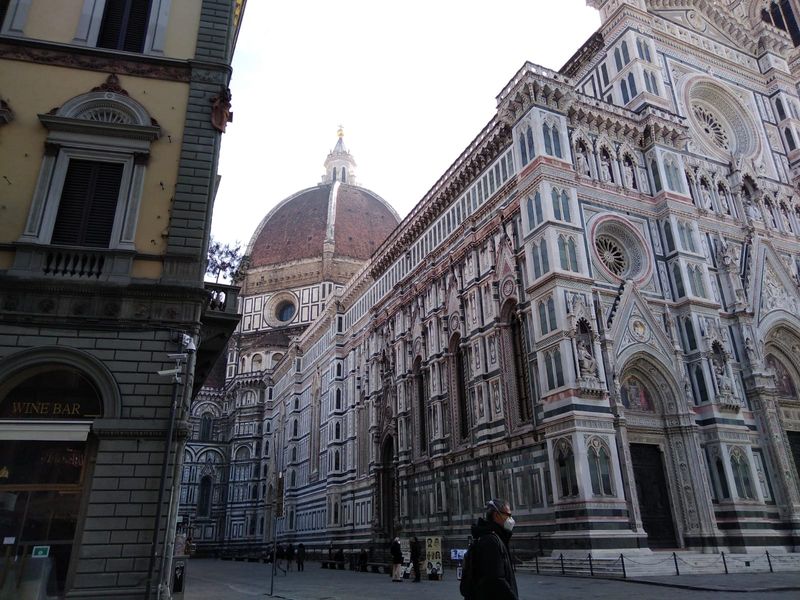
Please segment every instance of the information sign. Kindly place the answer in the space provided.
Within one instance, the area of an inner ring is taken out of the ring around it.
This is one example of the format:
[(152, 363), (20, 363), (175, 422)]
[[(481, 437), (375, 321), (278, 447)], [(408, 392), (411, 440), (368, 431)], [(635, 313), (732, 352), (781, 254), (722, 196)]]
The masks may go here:
[(442, 573), (442, 538), (438, 536), (426, 538), (426, 572), (431, 579), (441, 579)]
[(33, 546), (32, 551), (32, 557), (38, 558), (49, 557), (50, 546)]

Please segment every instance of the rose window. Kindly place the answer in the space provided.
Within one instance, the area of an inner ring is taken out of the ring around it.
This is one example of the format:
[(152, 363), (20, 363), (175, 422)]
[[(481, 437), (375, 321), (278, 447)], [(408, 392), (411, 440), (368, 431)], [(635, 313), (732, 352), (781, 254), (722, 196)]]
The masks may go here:
[(603, 218), (593, 230), (593, 252), (595, 261), (611, 278), (624, 279), (632, 279), (641, 282), (649, 276), (651, 260), (642, 237), (629, 223), (621, 219), (613, 218)]
[(728, 151), (730, 150), (730, 144), (727, 132), (714, 113), (710, 111), (701, 105), (695, 104), (692, 108), (696, 118), (706, 136), (721, 149)]
[(608, 270), (618, 276), (623, 275), (627, 269), (628, 261), (624, 250), (614, 238), (606, 235), (601, 235), (596, 238), (595, 245), (598, 257)]

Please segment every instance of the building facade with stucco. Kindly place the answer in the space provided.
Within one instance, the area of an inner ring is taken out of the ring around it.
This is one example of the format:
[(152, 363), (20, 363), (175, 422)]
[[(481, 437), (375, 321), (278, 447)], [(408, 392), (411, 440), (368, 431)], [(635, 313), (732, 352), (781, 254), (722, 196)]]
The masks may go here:
[(590, 0), (601, 13), (602, 26), (558, 72), (526, 62), (497, 96), (497, 112), (403, 221), (395, 225), (391, 209), (352, 186), (348, 164), (339, 173), (328, 164), (323, 183), (282, 202), (260, 225), (248, 249), (254, 260), (242, 291), (242, 322), (229, 351), (224, 384), (193, 405), (194, 436), (187, 448), (182, 514), (201, 550), (262, 548), (274, 538), (312, 548), (380, 546), (393, 536), (442, 534), (445, 547), (465, 547), (469, 527), (491, 497), (507, 497), (515, 511), (517, 552), (644, 552), (665, 548), (713, 551), (797, 550), (800, 543), (800, 372), (796, 358), (800, 348), (800, 136), (798, 4), (794, 1)]

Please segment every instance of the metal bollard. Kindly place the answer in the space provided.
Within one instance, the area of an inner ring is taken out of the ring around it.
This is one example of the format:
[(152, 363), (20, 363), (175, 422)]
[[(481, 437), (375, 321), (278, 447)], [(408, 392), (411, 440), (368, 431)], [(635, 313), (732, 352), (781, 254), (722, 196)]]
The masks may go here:
[(590, 576), (594, 576), (593, 568), (593, 564), (592, 557), (591, 553), (589, 553), (588, 558), (590, 570)]
[(625, 567), (624, 556), (623, 554), (620, 554), (620, 557), (623, 574), (623, 578), (627, 578), (626, 569)]
[(673, 558), (676, 571), (676, 575), (680, 576), (680, 573), (677, 560), (677, 556), (675, 552), (673, 552)]
[(538, 575), (540, 572), (538, 559), (538, 555), (536, 556), (535, 557), (535, 561), (536, 571)]
[(767, 550), (766, 552), (766, 556), (768, 561), (770, 572), (770, 573), (774, 573), (773, 566), (771, 561), (769, 552)]
[(565, 575), (564, 562), (563, 557), (563, 553), (561, 553), (560, 556), (561, 574), (564, 575)]
[(726, 560), (724, 551), (721, 553), (724, 569), (726, 575), (729, 574), (729, 573)]

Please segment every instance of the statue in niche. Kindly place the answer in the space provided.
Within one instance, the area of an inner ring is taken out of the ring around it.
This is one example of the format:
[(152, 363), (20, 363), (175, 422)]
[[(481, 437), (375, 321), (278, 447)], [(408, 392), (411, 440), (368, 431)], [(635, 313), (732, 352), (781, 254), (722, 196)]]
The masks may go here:
[(588, 154), (586, 149), (583, 143), (579, 143), (577, 147), (576, 157), (577, 165), (577, 169), (580, 174), (590, 177), (591, 175), (587, 154)]
[(746, 210), (748, 215), (751, 220), (760, 222), (764, 220), (760, 209), (757, 203), (748, 200), (746, 203)]
[(591, 351), (589, 344), (584, 340), (579, 340), (577, 344), (579, 368), (581, 377), (597, 377), (597, 363)]
[(730, 207), (727, 199), (727, 195), (724, 188), (720, 187), (718, 189), (718, 198), (722, 212), (726, 214), (730, 215)]
[(713, 208), (712, 196), (711, 195), (710, 190), (705, 180), (701, 180), (701, 190), (702, 208), (708, 210), (712, 210)]
[(610, 158), (606, 150), (602, 150), (600, 155), (601, 177), (601, 181), (608, 183), (614, 182)]
[(634, 190), (638, 189), (637, 187), (635, 173), (635, 168), (631, 159), (631, 158), (626, 156), (624, 163), (623, 174), (625, 187), (629, 189)]
[(727, 374), (726, 366), (724, 362), (715, 362), (714, 369), (718, 387), (722, 395), (730, 395), (732, 392), (732, 385), (730, 377)]

